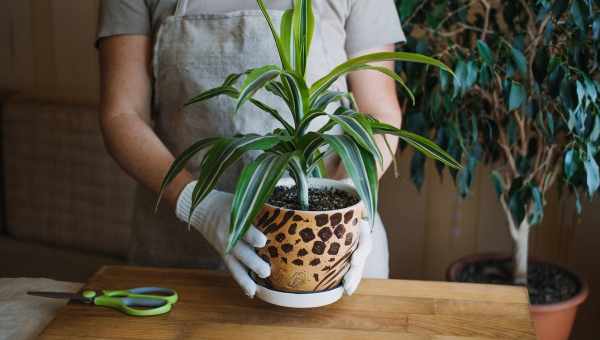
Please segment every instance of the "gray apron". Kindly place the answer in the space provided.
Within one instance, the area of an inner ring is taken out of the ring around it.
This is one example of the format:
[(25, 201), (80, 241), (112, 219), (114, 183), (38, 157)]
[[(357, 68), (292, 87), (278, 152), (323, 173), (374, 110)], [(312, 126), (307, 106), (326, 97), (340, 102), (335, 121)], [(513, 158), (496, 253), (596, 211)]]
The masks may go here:
[[(179, 0), (174, 15), (164, 19), (156, 34), (153, 59), (155, 130), (158, 135), (172, 153), (178, 155), (198, 139), (210, 137), (252, 133), (264, 134), (282, 126), (276, 120), (249, 104), (244, 105), (239, 112), (235, 113), (235, 101), (228, 97), (222, 96), (187, 107), (182, 106), (189, 98), (206, 90), (220, 85), (228, 75), (268, 64), (280, 65), (276, 48), (267, 24), (254, 0), (239, 0), (246, 6), (244, 10), (231, 11), (207, 12), (207, 0)], [(134, 264), (218, 268), (220, 263), (218, 256), (200, 234), (194, 231), (189, 231), (185, 223), (177, 221), (171, 208), (165, 205), (155, 214), (152, 209), (157, 195), (140, 187), (137, 191), (133, 238), (129, 257)], [(338, 63), (329, 58), (323, 39), (325, 35), (320, 29), (318, 14), (322, 1), (314, 1), (317, 21), (306, 78), (311, 83), (323, 76)], [(387, 241), (383, 227), (378, 217), (378, 225), (375, 229), (374, 249), (380, 248), (386, 250), (375, 256), (373, 266), (380, 267), (378, 277), (387, 276)], [(218, 190), (232, 192), (241, 171), (256, 155), (248, 154), (227, 171), (217, 185)], [(289, 111), (280, 99), (265, 91), (260, 91), (255, 97), (279, 111), (288, 121), (292, 121)], [(269, 0), (270, 13), (277, 28), (284, 10), (292, 6), (292, 0)], [(199, 154), (196, 158), (190, 161), (187, 168), (194, 176), (198, 176), (198, 166), (203, 154)], [(338, 90), (347, 91), (346, 79), (340, 79), (333, 87)], [(322, 118), (311, 125), (311, 129), (317, 129), (325, 123)]]

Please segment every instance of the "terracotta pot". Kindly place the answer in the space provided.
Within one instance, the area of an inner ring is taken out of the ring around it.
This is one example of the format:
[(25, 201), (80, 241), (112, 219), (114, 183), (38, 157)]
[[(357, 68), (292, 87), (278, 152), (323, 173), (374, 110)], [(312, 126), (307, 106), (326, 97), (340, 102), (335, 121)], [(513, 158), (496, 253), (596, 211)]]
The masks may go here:
[[(540, 340), (568, 340), (570, 335), (575, 318), (578, 306), (585, 301), (589, 293), (587, 282), (578, 275), (561, 267), (561, 269), (571, 274), (578, 282), (580, 286), (579, 292), (573, 297), (567, 300), (558, 303), (543, 305), (530, 305), (530, 310), (535, 326), (536, 334)], [(458, 282), (458, 275), (467, 264), (488, 260), (510, 260), (513, 258), (505, 254), (487, 253), (489, 254), (476, 254), (464, 257), (458, 260), (449, 266), (446, 275), (448, 281)], [(536, 258), (531, 257), (530, 262), (543, 262)]]
[[(255, 224), (259, 230), (263, 231), (268, 239), (266, 247), (257, 250), (258, 254), (271, 265), (271, 276), (259, 283), (269, 288), (286, 292), (302, 293), (323, 291), (338, 287), (344, 275), (349, 268), (351, 256), (358, 244), (359, 226), (358, 219), (362, 216), (363, 206), (361, 202), (343, 209), (328, 211), (303, 211), (281, 208), (266, 204), (257, 218)], [(310, 187), (328, 188), (333, 187), (358, 197), (352, 186), (336, 181), (325, 179), (310, 179)], [(284, 179), (279, 182), (279, 186), (293, 186), (294, 182), (290, 179)]]

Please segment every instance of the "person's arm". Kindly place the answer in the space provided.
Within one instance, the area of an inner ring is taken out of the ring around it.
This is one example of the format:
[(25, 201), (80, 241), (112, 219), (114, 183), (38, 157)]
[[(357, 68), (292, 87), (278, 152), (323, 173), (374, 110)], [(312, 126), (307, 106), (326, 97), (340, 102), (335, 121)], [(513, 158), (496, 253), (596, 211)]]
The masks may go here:
[[(100, 121), (105, 143), (109, 152), (126, 172), (140, 183), (155, 192), (159, 191), (163, 177), (169, 169), (174, 157), (154, 132), (151, 125), (151, 52), (152, 40), (146, 35), (118, 35), (101, 39), (99, 47), (100, 54), (101, 84)], [(172, 182), (162, 198), (174, 208), (179, 194), (192, 179), (188, 171), (184, 171)]]
[[(402, 122), (402, 111), (397, 96), (395, 80), (379, 72), (367, 70), (351, 72), (348, 76), (349, 85), (354, 96), (360, 112), (366, 113), (383, 122), (399, 128)], [(380, 150), (383, 157), (383, 168), (378, 167), (378, 173), (380, 178), (389, 167), (397, 149), (398, 145), (398, 138), (390, 135), (385, 136), (394, 154), (390, 154), (383, 135), (376, 135), (375, 140)], [(339, 179), (347, 177), (346, 171), (340, 161), (337, 166), (330, 178)], [(394, 45), (390, 44), (380, 48), (364, 51), (363, 54), (385, 51), (394, 51)], [(370, 63), (373, 65), (386, 67), (393, 70), (394, 66), (394, 61), (386, 61), (384, 62)]]

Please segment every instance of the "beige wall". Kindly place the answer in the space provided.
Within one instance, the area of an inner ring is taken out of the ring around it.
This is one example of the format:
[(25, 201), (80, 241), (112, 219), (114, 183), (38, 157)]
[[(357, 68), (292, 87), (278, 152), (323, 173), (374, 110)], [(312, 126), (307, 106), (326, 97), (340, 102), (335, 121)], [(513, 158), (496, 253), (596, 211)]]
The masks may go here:
[[(442, 183), (435, 173), (432, 164), (428, 164), (427, 179), (421, 193), (417, 192), (409, 180), (408, 168), (409, 154), (402, 155), (401, 178), (397, 180), (388, 174), (382, 184), (381, 213), (388, 229), (392, 259), (392, 275), (397, 278), (418, 278), (441, 280), (448, 264), (462, 255), (483, 251), (510, 251), (511, 245), (505, 226), (504, 218), (484, 169), (480, 169), (471, 197), (465, 201), (458, 199), (449, 176)], [(98, 79), (96, 52), (93, 47), (98, 0), (0, 0), (0, 92), (8, 90), (51, 101), (74, 103), (97, 103)], [(600, 299), (596, 298), (600, 287), (600, 255), (600, 203), (587, 204), (583, 218), (575, 218), (571, 200), (559, 202), (557, 197), (551, 197), (544, 222), (535, 228), (531, 247), (534, 254), (567, 265), (584, 274), (592, 285), (594, 304), (588, 303), (579, 319), (577, 332), (583, 340), (585, 327), (592, 331), (594, 320), (600, 319)]]

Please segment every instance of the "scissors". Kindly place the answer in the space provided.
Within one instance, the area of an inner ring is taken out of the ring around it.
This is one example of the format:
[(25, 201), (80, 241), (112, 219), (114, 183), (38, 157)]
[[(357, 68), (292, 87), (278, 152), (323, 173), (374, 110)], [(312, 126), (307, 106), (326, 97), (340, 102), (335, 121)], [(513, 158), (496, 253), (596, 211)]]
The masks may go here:
[(58, 299), (67, 299), (87, 304), (92, 304), (112, 308), (131, 316), (154, 316), (164, 314), (170, 311), (172, 307), (178, 300), (178, 295), (174, 290), (166, 288), (150, 287), (142, 287), (125, 290), (104, 290), (100, 292), (92, 290), (86, 290), (80, 293), (44, 292), (28, 292), (29, 295)]

